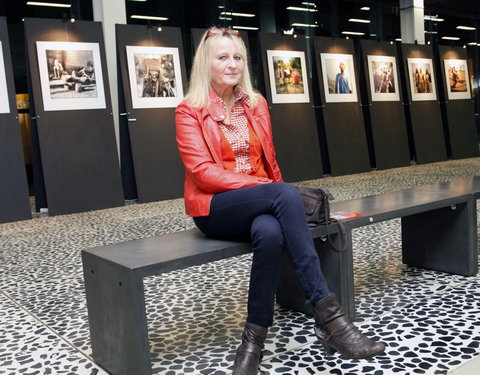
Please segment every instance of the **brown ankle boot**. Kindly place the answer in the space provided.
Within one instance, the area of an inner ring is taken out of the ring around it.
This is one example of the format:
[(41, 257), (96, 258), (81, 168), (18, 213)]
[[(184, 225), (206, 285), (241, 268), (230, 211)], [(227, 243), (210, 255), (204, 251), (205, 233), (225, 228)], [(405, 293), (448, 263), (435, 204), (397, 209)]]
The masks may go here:
[(237, 349), (232, 375), (256, 375), (258, 370), (262, 355), (262, 350), (264, 347), (264, 343), (268, 329), (255, 324), (247, 322), (242, 335), (242, 343)]
[(336, 298), (335, 293), (316, 302), (314, 306), (315, 326), (315, 332), (318, 339), (323, 345), (327, 354), (332, 354), (337, 351), (346, 356), (353, 359), (367, 358), (383, 352), (385, 349), (385, 345), (374, 341), (360, 332), (344, 313)]

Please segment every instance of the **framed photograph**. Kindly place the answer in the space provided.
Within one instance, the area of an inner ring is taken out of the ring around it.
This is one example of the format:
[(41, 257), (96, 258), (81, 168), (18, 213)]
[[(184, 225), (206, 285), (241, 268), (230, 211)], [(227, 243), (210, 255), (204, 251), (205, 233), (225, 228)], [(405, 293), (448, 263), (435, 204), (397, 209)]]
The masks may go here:
[(133, 46), (126, 46), (127, 60), (129, 79), (131, 91), (133, 108), (160, 108), (175, 107), (182, 101), (184, 96), (178, 48)]
[(320, 55), (325, 97), (325, 102), (357, 102), (356, 80), (353, 59), (353, 55), (349, 54), (341, 54), (321, 53)]
[(99, 43), (67, 42), (50, 42), (38, 41), (36, 43), (43, 102), (45, 111), (54, 111), (100, 109), (106, 108)]
[(412, 97), (412, 101), (437, 100), (435, 81), (432, 59), (424, 58), (408, 58), (407, 60), (409, 79)]
[(398, 74), (396, 64), (396, 60), (394, 56), (367, 55), (367, 60), (371, 93), (372, 101), (399, 101), (399, 93)]
[(272, 103), (306, 103), (310, 102), (309, 92), (307, 80), (307, 74), (305, 57), (305, 53), (302, 51), (267, 50), (267, 60), (272, 97)]
[(8, 92), (6, 80), (5, 65), (3, 53), (3, 48), (1, 40), (0, 43), (0, 113), (10, 113), (10, 109), (9, 102)]
[(471, 98), (469, 76), (468, 71), (467, 60), (459, 59), (444, 59), (444, 66), (446, 81), (447, 91), (449, 100), (469, 99)]

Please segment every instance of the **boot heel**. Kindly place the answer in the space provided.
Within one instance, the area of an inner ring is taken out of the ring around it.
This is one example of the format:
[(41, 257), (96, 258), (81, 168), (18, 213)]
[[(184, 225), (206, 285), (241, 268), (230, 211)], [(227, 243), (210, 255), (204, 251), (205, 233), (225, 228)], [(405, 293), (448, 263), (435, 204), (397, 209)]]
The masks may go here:
[(324, 340), (319, 340), (323, 347), (325, 356), (330, 356), (334, 354), (337, 350), (331, 346)]

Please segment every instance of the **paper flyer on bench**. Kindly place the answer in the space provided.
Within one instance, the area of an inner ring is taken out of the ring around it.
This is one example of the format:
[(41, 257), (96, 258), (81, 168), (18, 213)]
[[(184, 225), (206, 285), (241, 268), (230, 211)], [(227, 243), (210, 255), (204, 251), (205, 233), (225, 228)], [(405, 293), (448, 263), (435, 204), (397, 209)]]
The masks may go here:
[(356, 217), (360, 217), (364, 215), (356, 213), (353, 212), (341, 211), (333, 211), (330, 213), (330, 217), (337, 220), (344, 220)]

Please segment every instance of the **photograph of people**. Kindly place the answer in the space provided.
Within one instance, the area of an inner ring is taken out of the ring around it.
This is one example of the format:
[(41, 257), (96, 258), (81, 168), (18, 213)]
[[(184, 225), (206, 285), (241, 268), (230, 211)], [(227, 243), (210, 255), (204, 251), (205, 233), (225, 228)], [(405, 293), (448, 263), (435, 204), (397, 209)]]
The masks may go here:
[(335, 79), (334, 93), (339, 94), (350, 94), (352, 91), (349, 82), (349, 80), (345, 72), (345, 64), (342, 60), (339, 64), (339, 69), (340, 71), (336, 74)]
[(43, 105), (45, 111), (83, 110), (105, 108), (106, 104), (103, 80), (100, 47), (99, 43), (73, 42), (54, 42), (36, 41), (38, 67), (40, 76)]
[(280, 277), (284, 254), (288, 256), (296, 269), (307, 303), (312, 305), (314, 315), (316, 336), (328, 354), (337, 351), (348, 358), (368, 358), (383, 352), (386, 346), (362, 334), (345, 314), (336, 297), (329, 289), (320, 267), (320, 262), (305, 217), (303, 202), (297, 188), (283, 181), (279, 166), (276, 160), (268, 106), (266, 100), (252, 88), (246, 48), (237, 30), (213, 27), (204, 33), (196, 50), (187, 95), (176, 109), (176, 134), (179, 153), (185, 168), (184, 198), (186, 213), (192, 217), (197, 227), (208, 237), (228, 239), (243, 237), (251, 240), (253, 253), (250, 274), (246, 320), (240, 344), (237, 349), (232, 369), (234, 375), (257, 374), (268, 329), (272, 325), (276, 290)]
[(320, 53), (322, 76), (324, 86), (325, 98), (325, 102), (356, 102), (357, 98), (354, 67), (353, 60), (353, 55), (349, 54)]
[(467, 62), (467, 60), (461, 59), (444, 59), (444, 69), (447, 86), (448, 100), (462, 99), (470, 99), (470, 86)]
[(412, 96), (412, 100), (436, 100), (436, 92), (432, 69), (433, 63), (431, 59), (423, 58), (407, 58), (410, 78), (409, 76)]
[(128, 72), (131, 91), (132, 108), (175, 108), (183, 99), (183, 86), (181, 72), (179, 53), (179, 49), (175, 47), (141, 46), (126, 46), (126, 52)]
[(399, 100), (398, 75), (396, 67), (396, 56), (372, 55), (367, 55), (367, 62), (372, 101), (395, 101)]
[(305, 55), (305, 51), (270, 50), (266, 50), (269, 75), (269, 79), (271, 90), (272, 103), (305, 103), (310, 101), (309, 91), (307, 82), (305, 78), (307, 73), (306, 68)]
[(273, 56), (274, 71), (276, 72), (276, 85), (275, 89), (277, 94), (303, 94), (304, 92), (303, 77), (300, 57), (291, 57)]
[(93, 60), (93, 52), (86, 50), (46, 50), (47, 63), (49, 67), (50, 95), (51, 99), (72, 98), (93, 98), (97, 97), (97, 90), (95, 76), (95, 70)]

